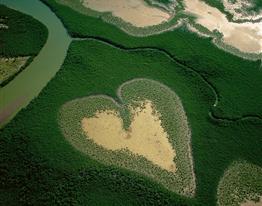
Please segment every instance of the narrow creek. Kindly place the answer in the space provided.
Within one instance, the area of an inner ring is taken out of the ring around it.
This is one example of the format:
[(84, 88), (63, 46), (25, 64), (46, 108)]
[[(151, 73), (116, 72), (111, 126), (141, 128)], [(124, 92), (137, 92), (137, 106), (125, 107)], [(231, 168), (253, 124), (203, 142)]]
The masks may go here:
[(67, 50), (71, 41), (71, 37), (68, 34), (62, 23), (54, 13), (44, 4), (38, 0), (0, 0), (0, 4), (4, 4), (10, 8), (14, 9), (26, 14), (30, 15), (45, 25), (48, 30), (48, 38), (44, 46), (28, 67), (16, 76), (17, 77), (4, 87), (0, 89), (0, 127), (1, 127), (12, 119), (20, 110), (28, 105), (32, 99), (34, 99), (52, 78), (60, 68), (66, 56)]

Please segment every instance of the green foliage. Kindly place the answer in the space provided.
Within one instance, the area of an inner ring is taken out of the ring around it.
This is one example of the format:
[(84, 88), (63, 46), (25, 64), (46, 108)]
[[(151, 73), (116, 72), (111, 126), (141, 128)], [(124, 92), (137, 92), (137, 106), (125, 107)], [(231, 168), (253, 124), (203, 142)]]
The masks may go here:
[[(130, 23), (125, 21), (120, 18), (115, 16), (110, 12), (98, 12), (94, 10), (88, 8), (82, 5), (83, 4), (79, 1), (63, 0), (56, 0), (57, 3), (68, 7), (73, 9), (73, 10), (85, 15), (87, 15), (101, 19), (105, 22), (109, 23), (110, 24), (116, 25), (120, 28), (128, 33), (133, 35), (144, 36), (151, 35), (169, 29), (178, 23), (177, 20), (185, 16), (185, 14), (181, 13), (174, 15), (171, 20), (162, 23), (158, 25), (149, 26), (141, 27), (137, 27)], [(153, 6), (155, 6), (165, 10), (169, 10), (171, 9), (162, 4), (155, 3), (151, 0), (147, 0), (147, 3)], [(176, 7), (176, 12), (182, 9), (177, 7)], [(172, 14), (174, 12), (172, 8), (171, 10)]]
[(48, 33), (47, 28), (43, 24), (29, 16), (21, 13), (12, 9), (10, 9), (3, 5), (0, 5), (0, 18), (4, 20), (4, 24), (8, 25), (8, 29), (0, 29), (0, 56), (10, 57), (25, 56), (35, 56), (40, 50), (45, 43)]
[(250, 164), (244, 161), (239, 161), (233, 163), (225, 172), (219, 184), (218, 189), (218, 205), (225, 206), (237, 206), (244, 202), (248, 200), (258, 200), (262, 194), (262, 168), (252, 164)]
[[(135, 79), (121, 85), (118, 91), (118, 99), (121, 105), (119, 105), (112, 99), (107, 96), (99, 95), (76, 99), (66, 103), (62, 107), (59, 116), (59, 124), (66, 139), (77, 149), (91, 157), (107, 165), (116, 165), (139, 173), (152, 178), (154, 181), (158, 182), (170, 190), (179, 194), (192, 197), (195, 192), (195, 181), (193, 171), (192, 158), (190, 142), (191, 135), (187, 122), (183, 107), (177, 95), (168, 88), (156, 82), (145, 79)], [(151, 101), (156, 109), (161, 115), (161, 122), (163, 127), (168, 134), (170, 144), (175, 149), (176, 157), (174, 161), (178, 169), (175, 174), (162, 169), (154, 165), (146, 159), (142, 157), (135, 156), (124, 151), (110, 151), (106, 150), (87, 139), (81, 127), (81, 122), (84, 117), (93, 117), (97, 111), (112, 110), (119, 112), (122, 119), (131, 119), (130, 114), (122, 111), (131, 106), (135, 108), (148, 99)]]
[(158, 6), (153, 3), (156, 3), (166, 5), (168, 5), (174, 1), (171, 0), (143, 0), (150, 5), (153, 4), (156, 6)]
[(173, 1), (170, 0), (154, 0), (154, 1), (165, 4), (168, 4)]
[(262, 1), (260, 0), (253, 0), (253, 2), (254, 6), (251, 8), (250, 9), (251, 11), (260, 12), (261, 12), (262, 8)]
[[(89, 204), (113, 204), (116, 200), (118, 205), (132, 204), (151, 205), (193, 205), (198, 203), (202, 205), (216, 205), (216, 189), (220, 178), (230, 163), (235, 159), (240, 157), (261, 166), (261, 132), (262, 122), (248, 119), (234, 122), (222, 122), (212, 121), (207, 114), (214, 101), (214, 96), (207, 84), (194, 72), (178, 64), (162, 53), (156, 50), (138, 50), (134, 51), (122, 50), (94, 40), (78, 41), (71, 44), (67, 57), (62, 68), (37, 98), (0, 132), (1, 140), (1, 150), (0, 167), (2, 172), (1, 177), (1, 191), (12, 191), (12, 195), (18, 198), (11, 198), (12, 201), (18, 200), (17, 204), (27, 202), (51, 205), (60, 202), (61, 205), (72, 204), (84, 205)], [(187, 115), (192, 134), (192, 146), (197, 186), (196, 196), (193, 200), (185, 199), (165, 190), (165, 189), (146, 178), (119, 168), (104, 166), (86, 156), (72, 147), (65, 139), (58, 125), (58, 114), (61, 107), (64, 103), (74, 99), (91, 95), (104, 94), (112, 97), (117, 100), (117, 89), (122, 83), (135, 78), (147, 78), (161, 82), (176, 92), (182, 102)]]
[(17, 60), (13, 65), (1, 65), (0, 72), (0, 87), (5, 85), (9, 82), (31, 62), (34, 56), (36, 56), (41, 49), (45, 43), (48, 35), (48, 31), (46, 27), (41, 23), (30, 16), (26, 15), (0, 4), (0, 23), (5, 25), (8, 27), (0, 29), (0, 57), (8, 57), (6, 58), (14, 57), (30, 57), (25, 64), (16, 66), (15, 64), (19, 64), (19, 58)]
[(262, 75), (260, 67), (261, 61), (251, 61), (240, 58), (226, 52), (218, 48), (212, 43), (210, 38), (201, 38), (196, 34), (190, 32), (184, 27), (157, 35), (145, 37), (136, 37), (128, 35), (116, 27), (104, 22), (97, 18), (84, 15), (77, 12), (65, 6), (61, 5), (49, 0), (42, 0), (52, 8), (61, 19), (72, 37), (94, 37), (98, 39), (103, 40), (123, 48), (153, 48), (166, 53), (174, 58), (179, 63), (191, 68), (195, 71), (212, 86), (217, 93), (218, 101), (218, 105), (213, 110), (214, 114), (218, 117), (222, 118), (235, 119), (245, 116), (258, 116), (262, 117), (262, 108), (258, 102), (262, 102), (262, 96), (253, 94), (259, 94), (262, 90), (262, 85), (261, 83)]
[[(218, 9), (228, 17), (228, 19), (232, 21), (232, 16), (233, 18), (232, 14), (227, 11), (226, 10), (223, 4), (223, 1), (221, 0), (202, 0), (205, 2), (209, 5), (213, 7), (216, 7)], [(247, 13), (253, 11), (251, 12), (255, 12), (259, 13), (261, 11), (262, 7), (262, 1), (260, 0), (250, 0), (250, 1), (253, 5), (252, 7), (248, 8), (246, 8), (246, 11)], [(232, 1), (233, 3), (237, 1), (234, 1), (236, 0)]]
[(225, 10), (222, 0), (203, 0), (204, 2), (211, 6), (216, 8), (220, 10), (221, 12), (226, 13)]
[[(162, 34), (143, 38), (129, 36), (115, 27), (95, 18), (86, 16), (48, 0), (49, 4), (66, 26), (73, 37), (90, 37), (94, 38), (84, 41), (78, 41), (71, 44), (67, 57), (62, 68), (41, 93), (27, 108), (22, 110), (4, 129), (0, 130), (0, 202), (4, 205), (137, 205), (215, 205), (217, 189), (219, 181), (228, 165), (237, 159), (243, 159), (261, 167), (261, 149), (262, 123), (260, 119), (250, 118), (242, 118), (246, 116), (257, 116), (261, 118), (261, 81), (260, 62), (253, 62), (239, 58), (220, 50), (212, 44), (210, 39), (202, 39), (183, 28)], [(58, 120), (59, 110), (64, 103), (74, 99), (91, 95), (104, 94), (112, 97), (117, 100), (116, 90), (122, 83), (135, 78), (146, 78), (155, 80), (168, 86), (180, 97), (187, 115), (192, 134), (192, 146), (197, 186), (196, 196), (192, 199), (187, 199), (169, 191), (147, 178), (126, 170), (101, 164), (73, 148), (65, 139), (59, 127)], [(210, 118), (209, 113), (212, 108), (217, 117), (229, 119)], [(218, 98), (218, 105), (213, 107), (216, 98), (215, 93)]]

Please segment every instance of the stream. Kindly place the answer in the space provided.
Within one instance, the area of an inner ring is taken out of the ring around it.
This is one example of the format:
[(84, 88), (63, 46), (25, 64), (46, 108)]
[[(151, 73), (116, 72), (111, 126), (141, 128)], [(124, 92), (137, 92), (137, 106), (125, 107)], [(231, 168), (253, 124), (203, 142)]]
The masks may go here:
[(32, 99), (38, 96), (40, 92), (55, 75), (60, 68), (66, 56), (69, 45), (71, 41), (71, 38), (68, 34), (61, 21), (45, 4), (38, 0), (0, 0), (0, 4), (3, 4), (10, 8), (14, 9), (26, 14), (30, 15), (45, 25), (48, 30), (48, 38), (45, 44), (39, 53), (34, 59), (29, 66), (20, 73), (10, 82), (7, 85), (0, 89), (0, 127), (9, 122), (20, 110), (28, 105)]

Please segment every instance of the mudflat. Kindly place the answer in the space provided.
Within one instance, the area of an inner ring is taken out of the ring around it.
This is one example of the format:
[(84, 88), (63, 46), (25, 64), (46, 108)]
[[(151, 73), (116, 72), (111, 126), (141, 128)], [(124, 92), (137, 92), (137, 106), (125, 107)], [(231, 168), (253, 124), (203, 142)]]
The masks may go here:
[(160, 24), (169, 20), (171, 16), (169, 13), (159, 8), (156, 8), (146, 4), (143, 0), (85, 0), (82, 2), (83, 6), (84, 6), (90, 9), (100, 12), (111, 12), (113, 16), (114, 16), (118, 17), (127, 22), (132, 24), (133, 26), (140, 27), (144, 27), (156, 25)]
[(198, 0), (184, 0), (185, 6), (185, 11), (194, 15), (197, 17), (196, 22), (211, 31), (216, 30), (223, 34), (222, 41), (227, 44), (238, 49), (243, 52), (248, 53), (262, 53), (262, 22), (256, 23), (249, 22), (243, 23), (237, 23), (228, 21), (225, 15), (216, 8), (212, 7), (208, 5), (202, 1)]

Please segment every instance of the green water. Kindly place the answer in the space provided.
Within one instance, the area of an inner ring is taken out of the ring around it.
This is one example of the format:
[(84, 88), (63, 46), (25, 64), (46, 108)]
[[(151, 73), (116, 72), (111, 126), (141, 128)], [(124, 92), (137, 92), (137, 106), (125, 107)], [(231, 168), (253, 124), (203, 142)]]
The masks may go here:
[(34, 59), (32, 63), (13, 80), (4, 87), (0, 89), (0, 126), (11, 120), (20, 109), (27, 106), (32, 99), (36, 97), (43, 88), (50, 80), (60, 68), (66, 56), (67, 50), (71, 41), (71, 39), (61, 22), (48, 7), (38, 0), (0, 0), (0, 3), (26, 14), (30, 15), (44, 24), (49, 29), (48, 38), (46, 43), (39, 53)]

